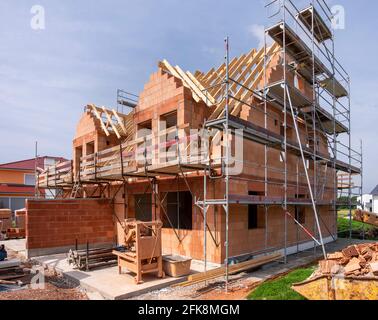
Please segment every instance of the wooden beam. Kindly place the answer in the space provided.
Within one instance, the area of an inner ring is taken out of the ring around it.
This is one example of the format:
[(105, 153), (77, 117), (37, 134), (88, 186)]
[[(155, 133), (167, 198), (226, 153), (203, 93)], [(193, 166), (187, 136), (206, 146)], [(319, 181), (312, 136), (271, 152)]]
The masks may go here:
[[(243, 72), (242, 70), (242, 75), (243, 75), (247, 74), (259, 58), (258, 56), (260, 52), (256, 55), (256, 49), (252, 49), (249, 54), (245, 55), (244, 55), (239, 59), (238, 63), (234, 68), (230, 69), (230, 78), (231, 78), (239, 82), (244, 79), (243, 76), (239, 75), (240, 76), (236, 77), (239, 72), (244, 68)], [(214, 97), (217, 98), (221, 93), (222, 95), (222, 88), (218, 88), (218, 90), (214, 93)], [(235, 84), (234, 82), (231, 86), (231, 92), (236, 89), (235, 88)], [(263, 48), (262, 51), (263, 53)]]
[(220, 72), (222, 72), (223, 69), (224, 71), (226, 66), (224, 62), (216, 69), (212, 68), (205, 76), (201, 81), (206, 88), (211, 86), (211, 85), (214, 81), (215, 80), (219, 81), (219, 77), (218, 76)]
[(194, 72), (196, 73), (193, 75), (197, 78), (199, 78), (205, 75), (204, 74), (204, 73), (198, 70)]
[(123, 121), (125, 119), (121, 119), (121, 118), (115, 110), (116, 109), (112, 109), (112, 112), (115, 117), (117, 120), (124, 133), (124, 135), (127, 135), (127, 131)]
[(175, 67), (175, 68), (178, 73), (181, 77), (188, 85), (191, 90), (195, 92), (195, 94), (199, 97), (209, 106), (215, 105), (214, 104), (215, 102), (213, 98), (212, 100), (210, 95), (210, 99), (208, 98), (206, 96), (199, 88), (183, 70), (178, 66)]
[[(282, 254), (278, 253), (274, 253), (269, 255), (260, 257), (255, 259), (240, 263), (229, 266), (229, 274), (234, 274), (262, 266), (269, 263), (276, 261), (281, 258), (282, 258)], [(199, 273), (189, 276), (187, 281), (172, 286), (174, 287), (184, 287), (214, 279), (224, 276), (226, 272), (226, 268), (224, 267), (219, 268), (207, 271), (208, 272)]]
[(215, 72), (215, 69), (213, 68), (209, 70), (206, 74), (201, 74), (203, 75), (199, 78), (196, 78), (203, 83), (206, 83), (207, 78), (214, 72)]
[[(164, 61), (159, 62), (159, 67), (160, 67), (164, 70), (168, 71), (170, 73), (175, 77), (182, 80), (184, 86), (189, 88), (190, 89), (191, 89), (189, 84), (187, 82), (179, 73), (173, 66), (171, 66), (167, 60), (162, 60)], [(197, 93), (192, 90), (194, 100), (197, 102), (198, 102), (202, 99), (197, 95)]]
[[(254, 79), (256, 75), (264, 66), (264, 61), (263, 56), (261, 50), (260, 51), (249, 64), (251, 68), (257, 63), (256, 67), (252, 70), (253, 69), (245, 69), (236, 81), (242, 80), (244, 76), (250, 73), (247, 79), (242, 82), (243, 85), (250, 88), (251, 90), (256, 89), (252, 86), (249, 86), (249, 83)], [(224, 99), (216, 108), (208, 120), (213, 120), (220, 117), (223, 113), (226, 101)], [(241, 98), (244, 91), (251, 91), (244, 88), (240, 87), (238, 91), (235, 95), (236, 98)], [(267, 53), (268, 55), (273, 53), (278, 46), (279, 45), (275, 44), (270, 47)], [(237, 88), (238, 84), (235, 83), (230, 87), (235, 90)], [(253, 83), (255, 84), (258, 82), (256, 81)]]
[[(254, 70), (253, 74), (252, 74), (248, 77), (247, 82), (249, 85), (250, 81), (253, 81), (251, 85), (250, 86), (251, 89), (255, 89), (260, 81), (261, 81), (264, 74), (264, 59), (262, 59), (259, 63)], [(243, 104), (242, 102), (237, 102), (234, 108), (231, 112), (231, 115), (237, 116)], [(241, 96), (241, 101), (244, 101), (253, 95), (253, 91), (246, 90)], [(272, 55), (272, 54), (277, 47), (277, 46), (273, 45), (268, 51), (267, 53), (268, 55)], [(256, 77), (256, 75), (257, 71), (258, 73)]]
[(114, 132), (118, 138), (119, 139), (121, 139), (121, 136), (113, 122), (112, 118), (111, 117), (108, 113), (106, 109), (104, 108), (106, 107), (102, 107), (103, 113), (105, 114), (109, 124), (112, 128)]
[(93, 105), (88, 105), (88, 107), (92, 110), (96, 117), (100, 122), (101, 126), (104, 131), (106, 135), (106, 136), (110, 136), (110, 134), (99, 113), (96, 106), (92, 104)]
[[(233, 70), (235, 67), (236, 66), (238, 65), (239, 61), (240, 58), (234, 57), (230, 63), (229, 67), (229, 71)], [(226, 75), (226, 68), (223, 68), (218, 74), (217, 72), (218, 79), (224, 79)], [(212, 94), (214, 94), (221, 86), (219, 87), (215, 87), (209, 92)], [(243, 58), (246, 55), (242, 55)]]
[(187, 71), (186, 73), (189, 78), (193, 81), (205, 96), (208, 101), (210, 101), (211, 105), (215, 105), (216, 103), (216, 101), (214, 97), (207, 91), (205, 93), (205, 89), (204, 87), (196, 78), (191, 72)]

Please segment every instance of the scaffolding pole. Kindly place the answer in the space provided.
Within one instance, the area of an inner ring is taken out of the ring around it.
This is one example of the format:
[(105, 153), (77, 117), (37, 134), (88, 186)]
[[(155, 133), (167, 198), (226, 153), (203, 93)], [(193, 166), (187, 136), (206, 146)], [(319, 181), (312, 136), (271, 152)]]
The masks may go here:
[[(287, 65), (286, 42), (286, 24), (284, 22), (283, 30), (283, 48), (282, 52), (283, 56), (283, 73), (284, 84), (283, 88), (284, 92), (284, 110), (283, 108), (284, 116), (284, 175), (284, 202), (283, 207), (286, 213), (288, 210), (287, 200), (288, 192), (288, 181), (287, 183), (288, 175), (287, 171), (288, 167), (287, 159), (288, 161), (287, 144), (287, 92), (286, 88), (287, 84)], [(287, 258), (288, 254), (287, 249), (288, 246), (287, 241), (287, 236), (288, 218), (285, 213), (284, 222), (284, 263), (287, 264)], [(283, 16), (283, 20), (286, 21), (286, 9), (285, 11), (286, 0), (282, 1)]]
[(225, 46), (226, 52), (225, 59), (226, 67), (225, 90), (226, 99), (225, 110), (225, 117), (224, 128), (226, 144), (225, 145), (225, 202), (224, 206), (226, 222), (225, 249), (225, 256), (226, 254), (225, 263), (225, 270), (226, 268), (225, 277), (226, 280), (225, 285), (226, 294), (228, 292), (229, 278), (229, 167), (230, 163), (229, 159), (230, 153), (230, 146), (229, 123), (229, 100), (230, 96), (229, 87), (229, 39), (228, 35), (225, 40)]

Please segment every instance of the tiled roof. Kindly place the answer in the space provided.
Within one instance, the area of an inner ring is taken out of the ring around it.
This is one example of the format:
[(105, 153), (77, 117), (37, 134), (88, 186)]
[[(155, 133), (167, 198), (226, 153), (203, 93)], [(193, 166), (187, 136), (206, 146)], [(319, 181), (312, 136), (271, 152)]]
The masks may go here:
[[(29, 159), (13, 162), (2, 164), (0, 164), (0, 169), (10, 169), (29, 170), (34, 170), (35, 168), (35, 164), (36, 160), (34, 157), (33, 159)], [(44, 160), (47, 158), (52, 158), (59, 161), (67, 161), (66, 159), (59, 157), (51, 157), (43, 156), (45, 157), (41, 157), (37, 158), (37, 167), (39, 167), (43, 168), (44, 166)]]
[(0, 195), (1, 193), (12, 194), (27, 194), (34, 195), (35, 193), (35, 188), (32, 186), (13, 186), (5, 184), (0, 184)]
[(378, 184), (373, 190), (371, 193), (373, 195), (378, 195)]

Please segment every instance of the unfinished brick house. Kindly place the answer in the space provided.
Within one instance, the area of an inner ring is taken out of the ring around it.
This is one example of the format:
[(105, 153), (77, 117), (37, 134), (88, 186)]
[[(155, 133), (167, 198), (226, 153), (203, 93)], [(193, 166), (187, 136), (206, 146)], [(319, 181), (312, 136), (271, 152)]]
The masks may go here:
[[(326, 67), (314, 61), (304, 46), (283, 44), (283, 25), (277, 25), (267, 31), (275, 41), (272, 46), (248, 52), (206, 72), (186, 72), (164, 60), (152, 75), (135, 103), (126, 99), (121, 102), (132, 110), (126, 114), (89, 104), (78, 124), (73, 143), (73, 161), (64, 163), (39, 175), (39, 188), (58, 188), (60, 198), (54, 201), (34, 200), (28, 202), (27, 233), (27, 248), (31, 255), (66, 250), (77, 242), (82, 245), (88, 241), (94, 245), (107, 243), (122, 244), (124, 237), (123, 224), (126, 219), (134, 218), (144, 221), (162, 220), (164, 226), (162, 234), (163, 250), (166, 254), (177, 254), (222, 265), (226, 259), (243, 259), (263, 253), (282, 250), (286, 255), (337, 239), (336, 210), (338, 172), (360, 174), (359, 168), (338, 159), (330, 152), (329, 137), (348, 132), (349, 128), (313, 100), (314, 85), (310, 75), (314, 66), (316, 74), (328, 74)], [(46, 227), (49, 236), (38, 234), (33, 227), (42, 216), (37, 207), (42, 207), (52, 220)], [(349, 94), (335, 78), (331, 89), (326, 76), (323, 88), (335, 97), (342, 98)], [(286, 27), (286, 37), (296, 37), (292, 32)], [(227, 135), (225, 128), (233, 132)], [(227, 163), (228, 157), (235, 160)]]

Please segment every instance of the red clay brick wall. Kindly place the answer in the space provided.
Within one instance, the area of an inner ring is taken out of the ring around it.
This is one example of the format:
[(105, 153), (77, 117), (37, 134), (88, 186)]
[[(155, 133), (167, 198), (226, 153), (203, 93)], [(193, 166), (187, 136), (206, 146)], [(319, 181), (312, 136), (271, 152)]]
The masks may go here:
[(78, 200), (28, 200), (27, 205), (26, 228), (26, 248), (28, 252), (28, 256), (32, 256), (65, 252), (70, 248), (74, 247), (77, 238), (78, 244), (82, 246), (88, 241), (91, 247), (98, 245), (110, 244), (114, 243), (115, 235), (112, 204), (106, 199), (80, 199)]

